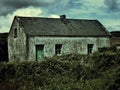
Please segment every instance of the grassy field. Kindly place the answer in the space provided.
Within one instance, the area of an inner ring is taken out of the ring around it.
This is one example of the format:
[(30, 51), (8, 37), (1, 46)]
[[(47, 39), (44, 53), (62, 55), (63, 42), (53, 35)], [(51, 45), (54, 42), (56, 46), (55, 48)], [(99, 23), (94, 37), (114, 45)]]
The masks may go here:
[(0, 90), (120, 90), (120, 57), (120, 51), (115, 50), (111, 49), (106, 49), (106, 50), (99, 52), (94, 53), (93, 55), (84, 55), (74, 54), (59, 56), (55, 56), (51, 58), (46, 58), (46, 60), (42, 62), (23, 62), (19, 63), (17, 62), (9, 63), (1, 62), (0, 65)]

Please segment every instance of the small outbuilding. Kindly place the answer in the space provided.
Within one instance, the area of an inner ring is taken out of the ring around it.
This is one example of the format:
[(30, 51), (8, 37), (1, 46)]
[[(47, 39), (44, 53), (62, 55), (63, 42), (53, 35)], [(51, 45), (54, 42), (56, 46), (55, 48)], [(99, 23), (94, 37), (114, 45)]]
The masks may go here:
[(11, 28), (8, 37), (8, 45), (9, 57), (9, 61), (40, 61), (44, 60), (45, 57), (51, 57), (55, 55), (71, 54), (75, 53), (82, 54), (89, 54), (99, 50), (99, 48), (106, 47), (110, 47), (110, 34), (101, 23), (97, 20), (93, 20), (75, 19), (67, 19), (65, 15), (61, 15), (60, 18), (54, 18), (34, 17), (27, 17), (15, 16), (15, 17), (11, 26)]
[(111, 46), (113, 46), (117, 48), (119, 51), (120, 49), (120, 31), (114, 31), (110, 32), (111, 34)]

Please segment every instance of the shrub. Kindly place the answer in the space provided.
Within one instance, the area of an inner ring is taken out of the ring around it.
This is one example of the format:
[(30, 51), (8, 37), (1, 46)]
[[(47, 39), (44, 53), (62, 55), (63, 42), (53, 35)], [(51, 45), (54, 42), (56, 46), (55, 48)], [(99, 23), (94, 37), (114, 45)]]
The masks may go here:
[(120, 87), (119, 81), (120, 79), (120, 74), (119, 72), (120, 68), (119, 63), (120, 65), (120, 60), (119, 55), (120, 57), (120, 53), (119, 51), (115, 52), (111, 51), (106, 51), (108, 52), (99, 52), (95, 53), (92, 55), (84, 55), (74, 54), (59, 56), (55, 56), (52, 58), (48, 58), (44, 61), (40, 62), (22, 62), (16, 63), (18, 62), (10, 63), (0, 63), (0, 83), (8, 82), (16, 88), (16, 90), (113, 90), (114, 87), (116, 89), (114, 90), (118, 90)]
[(107, 51), (116, 52), (117, 50), (118, 49), (114, 46), (110, 47), (107, 47), (99, 48), (99, 50), (97, 51), (102, 52), (109, 52)]

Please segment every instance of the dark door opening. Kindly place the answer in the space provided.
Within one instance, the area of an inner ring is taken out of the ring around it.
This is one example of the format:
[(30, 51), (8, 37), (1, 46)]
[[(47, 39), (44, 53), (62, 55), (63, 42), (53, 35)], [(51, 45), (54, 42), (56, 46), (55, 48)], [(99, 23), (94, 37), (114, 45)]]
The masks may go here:
[(87, 50), (88, 54), (92, 53), (93, 48), (93, 44), (88, 44), (87, 47), (88, 52)]
[(41, 45), (36, 45), (36, 61), (43, 61), (44, 59), (44, 45), (43, 44)]

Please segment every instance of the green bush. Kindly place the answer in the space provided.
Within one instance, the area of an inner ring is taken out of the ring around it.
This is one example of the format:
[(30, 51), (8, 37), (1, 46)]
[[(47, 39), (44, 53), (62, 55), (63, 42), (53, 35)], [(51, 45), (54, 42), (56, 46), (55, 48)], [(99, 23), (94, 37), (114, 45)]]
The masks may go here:
[(45, 61), (39, 62), (23, 62), (19, 63), (15, 62), (9, 63), (0, 63), (0, 83), (8, 82), (12, 84), (16, 89), (14, 90), (116, 90), (120, 89), (120, 71), (120, 60), (119, 55), (120, 57), (120, 53), (119, 51), (113, 52), (115, 51), (107, 51), (105, 52), (97, 52), (92, 55), (84, 55), (74, 54), (59, 56), (55, 56), (51, 58), (47, 58)]
[(119, 65), (120, 64), (120, 60), (119, 56), (120, 58), (120, 53), (110, 52), (106, 52), (102, 53), (95, 53), (92, 57), (92, 58), (94, 62), (94, 67), (100, 70), (108, 69), (114, 65)]
[(110, 47), (107, 47), (99, 48), (99, 52), (109, 52), (107, 51), (116, 52), (117, 50), (118, 49), (114, 46)]

